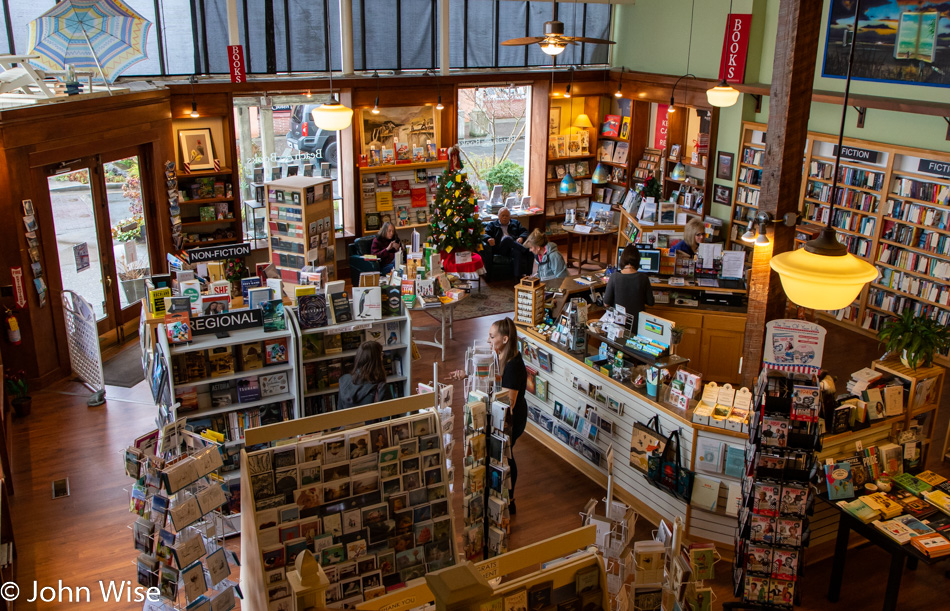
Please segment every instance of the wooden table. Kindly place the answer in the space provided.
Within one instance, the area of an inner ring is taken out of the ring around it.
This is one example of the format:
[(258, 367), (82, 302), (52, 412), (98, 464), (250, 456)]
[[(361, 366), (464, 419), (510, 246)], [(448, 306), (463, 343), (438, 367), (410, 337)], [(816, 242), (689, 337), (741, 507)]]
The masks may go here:
[[(596, 263), (600, 267), (606, 267), (606, 263), (601, 261), (600, 255), (602, 248), (602, 239), (607, 236), (616, 236), (618, 232), (616, 228), (605, 231), (593, 229), (589, 232), (579, 231), (575, 228), (569, 228), (565, 227), (564, 230), (567, 235), (567, 265), (570, 266), (573, 261), (577, 261), (579, 270), (586, 264), (591, 264)], [(579, 244), (579, 257), (573, 257), (573, 246), (574, 236), (577, 236)], [(596, 250), (593, 249), (596, 244)]]
[[(919, 561), (931, 565), (950, 558), (950, 556), (933, 559), (919, 551), (909, 543), (901, 545), (870, 524), (865, 524), (821, 494), (819, 499), (835, 508), (839, 514), (839, 522), (827, 599), (833, 603), (839, 601), (841, 584), (844, 576), (844, 568), (847, 555), (850, 532), (854, 531), (872, 543), (890, 554), (891, 558), (883, 605), (883, 611), (892, 611), (897, 609), (898, 597), (905, 561), (909, 570), (916, 570)], [(942, 587), (936, 583), (936, 587)]]

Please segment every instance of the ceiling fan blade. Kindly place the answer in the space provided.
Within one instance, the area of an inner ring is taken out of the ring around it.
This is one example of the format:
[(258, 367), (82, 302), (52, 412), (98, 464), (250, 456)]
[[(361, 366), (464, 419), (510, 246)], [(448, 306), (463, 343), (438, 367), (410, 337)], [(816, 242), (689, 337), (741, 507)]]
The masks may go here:
[(499, 43), (504, 46), (519, 46), (528, 45), (544, 41), (544, 37), (526, 37), (522, 38), (518, 38), (506, 40)]
[(615, 44), (615, 41), (604, 39), (581, 37), (564, 37), (576, 42), (590, 44)]

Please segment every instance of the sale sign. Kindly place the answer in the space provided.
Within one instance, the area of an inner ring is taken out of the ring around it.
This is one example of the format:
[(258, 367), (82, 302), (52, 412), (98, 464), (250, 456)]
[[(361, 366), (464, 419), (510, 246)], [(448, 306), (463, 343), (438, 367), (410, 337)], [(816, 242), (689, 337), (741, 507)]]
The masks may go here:
[(11, 273), (14, 291), (16, 306), (21, 309), (26, 308), (27, 304), (25, 289), (23, 281), (23, 272), (22, 267), (11, 267)]
[(747, 55), (750, 37), (752, 14), (728, 14), (722, 52), (719, 79), (728, 82), (743, 83), (744, 79)]
[(246, 82), (246, 76), (245, 63), (242, 45), (231, 45), (227, 47), (228, 49), (228, 60), (231, 79), (231, 83), (242, 83)]

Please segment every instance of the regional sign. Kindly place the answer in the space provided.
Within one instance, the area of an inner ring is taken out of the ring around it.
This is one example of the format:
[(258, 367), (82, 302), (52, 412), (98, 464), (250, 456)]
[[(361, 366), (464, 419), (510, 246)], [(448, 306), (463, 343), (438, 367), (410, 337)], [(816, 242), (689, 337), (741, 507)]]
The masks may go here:
[(248, 328), (263, 326), (263, 317), (261, 308), (246, 309), (218, 314), (212, 314), (192, 317), (192, 335), (223, 333)]

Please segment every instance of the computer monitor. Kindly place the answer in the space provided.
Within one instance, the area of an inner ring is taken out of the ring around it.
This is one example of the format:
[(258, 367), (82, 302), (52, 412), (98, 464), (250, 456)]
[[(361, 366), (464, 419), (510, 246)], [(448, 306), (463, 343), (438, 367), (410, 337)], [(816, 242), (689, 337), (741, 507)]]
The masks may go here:
[(657, 249), (640, 249), (641, 258), (639, 271), (646, 273), (659, 273), (660, 269), (661, 251)]

